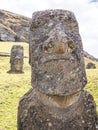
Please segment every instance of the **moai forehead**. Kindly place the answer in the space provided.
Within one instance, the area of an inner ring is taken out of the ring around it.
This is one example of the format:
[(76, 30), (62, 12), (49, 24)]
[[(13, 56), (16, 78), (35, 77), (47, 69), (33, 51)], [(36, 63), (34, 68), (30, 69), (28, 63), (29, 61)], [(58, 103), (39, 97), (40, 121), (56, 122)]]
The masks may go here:
[(43, 11), (35, 12), (32, 17), (32, 20), (30, 28), (30, 43), (29, 47), (30, 51), (30, 58), (29, 60), (31, 65), (32, 71), (32, 86), (44, 93), (51, 95), (69, 95), (81, 90), (85, 85), (86, 83), (86, 78), (84, 66), (83, 53), (83, 49), (80, 35), (79, 34), (78, 24), (74, 15), (72, 12), (64, 10), (47, 10)]

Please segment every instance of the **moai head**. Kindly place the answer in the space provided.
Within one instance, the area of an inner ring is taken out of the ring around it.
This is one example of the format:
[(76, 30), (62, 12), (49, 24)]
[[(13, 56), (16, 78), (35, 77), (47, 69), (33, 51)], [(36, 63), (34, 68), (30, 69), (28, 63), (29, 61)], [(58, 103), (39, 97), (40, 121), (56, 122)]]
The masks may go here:
[(18, 73), (16, 72), (22, 73), (23, 71), (23, 56), (24, 58), (23, 54), (24, 56), (23, 51), (24, 51), (22, 46), (18, 45), (14, 45), (11, 50), (11, 55), (10, 60), (11, 68), (10, 72), (14, 72)]
[(96, 65), (94, 63), (90, 62), (86, 65), (86, 69), (96, 69)]
[(39, 91), (48, 95), (59, 95), (57, 96), (69, 95), (75, 93), (76, 93), (82, 89), (85, 85), (87, 81), (84, 67), (83, 50), (81, 38), (79, 34), (78, 24), (74, 15), (72, 12), (63, 10), (45, 10), (47, 11), (42, 11), (33, 13), (31, 26), (30, 27), (30, 43), (29, 47), (30, 51), (30, 58), (29, 60), (31, 65), (32, 71), (32, 86), (38, 90)]

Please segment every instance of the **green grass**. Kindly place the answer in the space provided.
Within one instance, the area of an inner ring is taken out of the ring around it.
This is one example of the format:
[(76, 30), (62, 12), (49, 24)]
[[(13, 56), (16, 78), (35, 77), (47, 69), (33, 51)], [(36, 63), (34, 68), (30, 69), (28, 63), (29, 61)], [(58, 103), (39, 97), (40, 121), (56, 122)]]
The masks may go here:
[[(22, 97), (31, 87), (31, 74), (30, 65), (28, 63), (28, 58), (24, 58), (24, 69), (23, 67), (24, 73), (22, 74), (8, 74), (7, 71), (10, 70), (10, 62), (9, 64), (10, 58), (8, 57), (0, 57), (0, 130), (16, 130), (17, 128), (17, 116), (18, 104), (20, 97)], [(24, 46), (24, 50), (25, 56), (28, 56), (28, 44), (26, 43), (0, 43), (0, 52), (6, 52), (10, 53), (10, 52), (12, 45), (19, 45), (19, 44)]]
[(86, 58), (85, 59), (85, 66), (86, 66), (88, 62), (92, 62), (96, 65), (96, 69), (86, 69), (87, 78), (88, 82), (85, 88), (86, 90), (90, 92), (93, 96), (96, 103), (96, 109), (98, 113), (98, 62), (92, 61)]
[(86, 70), (88, 82), (85, 88), (87, 90), (92, 94), (96, 103), (96, 108), (98, 113), (98, 69), (92, 69), (90, 70)]
[[(22, 74), (8, 74), (7, 71), (10, 70), (10, 64), (9, 62), (10, 58), (8, 57), (0, 57), (0, 130), (17, 130), (17, 115), (18, 105), (20, 97), (22, 97), (31, 87), (31, 74), (30, 65), (28, 64), (28, 60), (30, 59), (26, 58), (24, 60), (24, 73)], [(98, 112), (98, 63), (96, 62), (94, 63), (97, 65), (97, 69), (87, 70), (85, 71), (87, 72), (88, 84), (87, 83), (86, 88), (94, 97), (95, 102), (96, 100), (97, 110)], [(24, 46), (24, 50), (25, 56), (29, 57), (28, 56), (28, 44), (26, 43), (10, 43), (4, 42), (6, 43), (0, 43), (0, 52), (6, 52), (10, 53), (10, 52), (12, 45), (22, 45)], [(87, 59), (85, 59), (86, 65), (89, 60)]]

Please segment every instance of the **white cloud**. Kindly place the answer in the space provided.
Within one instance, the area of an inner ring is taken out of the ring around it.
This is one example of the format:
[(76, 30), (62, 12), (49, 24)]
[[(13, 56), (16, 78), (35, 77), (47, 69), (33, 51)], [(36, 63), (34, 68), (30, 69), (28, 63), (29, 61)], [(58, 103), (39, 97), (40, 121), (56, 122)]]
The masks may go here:
[(79, 24), (80, 32), (82, 38), (84, 49), (96, 57), (98, 57), (98, 50), (97, 52), (98, 44), (98, 10), (98, 2), (94, 2), (90, 3), (89, 0), (55, 0), (21, 0), (0, 0), (0, 8), (3, 9), (11, 11), (15, 13), (23, 14), (24, 15), (31, 17), (33, 12), (35, 11), (49, 9), (55, 9), (57, 8), (62, 9), (69, 10), (73, 11), (77, 19)]

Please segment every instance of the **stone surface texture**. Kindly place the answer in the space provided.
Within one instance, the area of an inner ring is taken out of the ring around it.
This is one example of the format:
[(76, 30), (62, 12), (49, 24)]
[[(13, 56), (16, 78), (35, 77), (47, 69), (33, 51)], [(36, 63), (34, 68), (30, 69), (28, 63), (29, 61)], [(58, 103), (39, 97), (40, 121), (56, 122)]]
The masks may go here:
[(24, 51), (23, 46), (17, 45), (13, 45), (11, 50), (10, 61), (10, 66), (11, 64), (10, 68), (12, 68), (7, 72), (10, 73), (23, 73), (23, 65)]
[(32, 86), (31, 90), (24, 95), (21, 99), (19, 104), (18, 113), (18, 130), (95, 130), (96, 120), (96, 114), (95, 103), (92, 96), (87, 92), (83, 90), (87, 82), (84, 65), (83, 50), (81, 38), (79, 34), (79, 30), (77, 21), (73, 13), (69, 11), (63, 10), (46, 10), (44, 11), (40, 11), (33, 13), (32, 20), (30, 28), (30, 35), (29, 56), (29, 60), (31, 67), (32, 74), (31, 79)]

